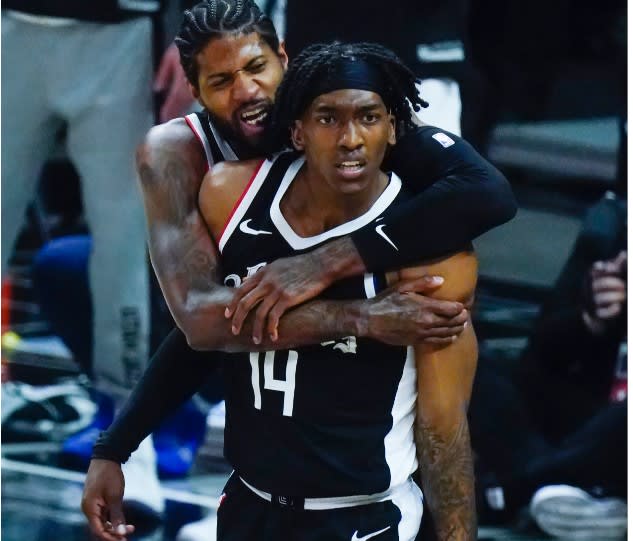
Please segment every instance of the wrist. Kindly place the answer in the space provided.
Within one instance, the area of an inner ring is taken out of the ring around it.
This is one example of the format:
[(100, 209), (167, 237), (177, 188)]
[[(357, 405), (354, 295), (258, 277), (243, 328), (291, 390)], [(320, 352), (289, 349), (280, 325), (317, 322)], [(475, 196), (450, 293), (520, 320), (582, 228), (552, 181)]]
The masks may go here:
[(369, 328), (369, 320), (366, 308), (366, 301), (352, 301), (341, 304), (341, 318), (339, 323), (339, 327), (343, 336), (347, 336), (352, 335), (358, 337), (364, 337), (368, 336)]

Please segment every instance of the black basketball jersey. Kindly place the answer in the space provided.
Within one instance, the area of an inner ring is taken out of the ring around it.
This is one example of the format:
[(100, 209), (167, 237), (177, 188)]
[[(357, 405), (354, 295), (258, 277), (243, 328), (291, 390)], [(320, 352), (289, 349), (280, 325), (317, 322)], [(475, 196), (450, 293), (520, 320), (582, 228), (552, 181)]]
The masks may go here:
[(204, 149), (208, 167), (212, 167), (213, 164), (225, 161), (235, 161), (239, 159), (234, 150), (226, 139), (222, 137), (217, 129), (214, 125), (206, 111), (188, 114), (185, 119), (190, 128), (194, 133)]
[[(226, 363), (226, 406), (225, 455), (240, 476), (255, 488), (274, 494), (308, 498), (320, 498), (378, 494), (405, 481), (417, 466), (413, 434), (414, 408), (416, 400), (416, 370), (411, 348), (390, 346), (373, 340), (351, 336), (310, 346), (272, 352), (235, 354)], [(300, 237), (291, 228), (280, 211), (280, 201), (304, 162), (303, 156), (288, 152), (262, 162), (233, 211), (219, 240), (226, 285), (239, 286), (242, 277), (252, 274), (268, 262), (312, 249), (329, 239), (344, 235), (372, 221), (380, 232), (381, 212), (404, 197), (400, 180), (394, 174), (383, 193), (365, 214), (314, 237)], [(326, 297), (355, 299), (373, 296), (377, 287), (373, 275), (340, 281), (325, 293)]]

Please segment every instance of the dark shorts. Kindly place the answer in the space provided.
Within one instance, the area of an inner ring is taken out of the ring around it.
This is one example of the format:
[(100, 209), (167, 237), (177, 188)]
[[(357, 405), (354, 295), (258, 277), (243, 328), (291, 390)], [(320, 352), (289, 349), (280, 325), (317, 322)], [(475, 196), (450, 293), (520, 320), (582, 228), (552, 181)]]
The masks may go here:
[(244, 484), (234, 473), (227, 482), (218, 512), (218, 541), (370, 541), (413, 541), (418, 531), (422, 514), (422, 502), (420, 490), (413, 482), (407, 483), (394, 492), (393, 498), (385, 501), (356, 506), (322, 510), (308, 510), (275, 504), (263, 499)]

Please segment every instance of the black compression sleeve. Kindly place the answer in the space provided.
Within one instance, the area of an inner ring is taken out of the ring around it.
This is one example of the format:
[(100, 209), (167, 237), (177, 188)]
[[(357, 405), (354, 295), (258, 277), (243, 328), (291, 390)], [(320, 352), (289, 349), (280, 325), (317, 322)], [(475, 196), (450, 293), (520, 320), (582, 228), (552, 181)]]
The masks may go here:
[(101, 458), (123, 463), (145, 438), (165, 420), (168, 415), (181, 405), (197, 391), (214, 371), (218, 371), (218, 362), (223, 353), (215, 352), (211, 353), (194, 351), (189, 346), (184, 335), (178, 328), (174, 328), (151, 359), (149, 366), (127, 401), (107, 431), (101, 433), (93, 449), (92, 458)]
[(402, 137), (392, 152), (386, 165), (401, 177), (407, 189), (416, 194), (410, 201), (386, 210), (381, 221), (371, 223), (351, 235), (368, 271), (388, 270), (459, 250), (486, 231), (511, 219), (516, 213), (517, 207), (510, 185), (502, 174), (461, 138), (434, 127), (424, 126)]

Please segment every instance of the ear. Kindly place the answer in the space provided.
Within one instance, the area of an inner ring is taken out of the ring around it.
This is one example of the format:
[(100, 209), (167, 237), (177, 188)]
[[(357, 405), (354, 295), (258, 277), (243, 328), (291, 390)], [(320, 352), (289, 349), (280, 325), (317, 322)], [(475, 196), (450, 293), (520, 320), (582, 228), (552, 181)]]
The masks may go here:
[(392, 146), (396, 145), (396, 128), (395, 121), (396, 123), (395, 117), (393, 114), (389, 114), (389, 129), (388, 144)]
[(279, 57), (283, 67), (284, 71), (286, 71), (288, 66), (289, 61), (287, 53), (285, 49), (285, 40), (281, 40), (279, 44), (279, 47), (277, 53), (278, 57)]
[(190, 91), (194, 99), (200, 102), (200, 94), (199, 89), (192, 85), (190, 81), (188, 80), (187, 79), (187, 84)]
[(299, 151), (303, 151), (305, 147), (304, 135), (303, 128), (301, 120), (295, 120), (294, 126), (290, 128), (292, 142), (295, 149)]

